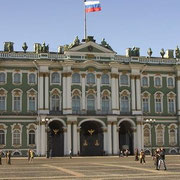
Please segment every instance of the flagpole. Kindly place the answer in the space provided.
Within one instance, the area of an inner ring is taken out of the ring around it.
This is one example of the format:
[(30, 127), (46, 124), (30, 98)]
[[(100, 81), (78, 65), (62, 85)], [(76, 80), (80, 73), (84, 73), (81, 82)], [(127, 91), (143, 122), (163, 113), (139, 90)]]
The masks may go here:
[(88, 38), (87, 37), (87, 26), (86, 15), (86, 11), (84, 7), (84, 39)]

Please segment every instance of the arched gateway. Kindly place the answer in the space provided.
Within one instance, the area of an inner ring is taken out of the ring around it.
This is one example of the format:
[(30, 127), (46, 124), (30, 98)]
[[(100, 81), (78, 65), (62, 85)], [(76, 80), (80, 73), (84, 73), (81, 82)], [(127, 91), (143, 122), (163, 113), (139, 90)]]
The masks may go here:
[(80, 155), (85, 156), (96, 156), (103, 155), (103, 135), (102, 126), (99, 122), (95, 121), (86, 121), (81, 124), (80, 139)]
[(119, 129), (119, 148), (120, 150), (124, 150), (129, 149), (129, 150), (132, 155), (134, 151), (133, 152), (134, 147), (133, 146), (134, 142), (133, 131), (133, 127), (132, 123), (131, 123), (128, 121), (123, 121), (118, 125), (120, 126)]
[(53, 157), (64, 156), (64, 138), (63, 125), (60, 121), (54, 120), (53, 121), (49, 123), (48, 127), (48, 131), (47, 146), (48, 144), (47, 149), (49, 153), (49, 155)]

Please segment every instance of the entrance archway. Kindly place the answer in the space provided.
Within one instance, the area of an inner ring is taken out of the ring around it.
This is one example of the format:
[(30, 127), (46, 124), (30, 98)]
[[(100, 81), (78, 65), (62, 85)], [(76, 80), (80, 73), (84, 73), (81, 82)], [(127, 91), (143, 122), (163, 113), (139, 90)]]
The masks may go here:
[(119, 148), (120, 150), (124, 150), (128, 149), (130, 152), (130, 154), (133, 154), (133, 143), (134, 139), (133, 134), (133, 129), (131, 123), (127, 121), (124, 121), (120, 123), (119, 134)]
[(48, 145), (47, 149), (49, 153), (49, 155), (53, 157), (64, 156), (64, 139), (63, 124), (59, 121), (55, 120), (51, 122), (50, 122), (48, 126), (48, 135), (47, 142), (48, 140), (47, 145)]
[(102, 127), (100, 123), (95, 121), (86, 121), (81, 124), (80, 139), (80, 155), (85, 156), (98, 156), (103, 155), (103, 134)]

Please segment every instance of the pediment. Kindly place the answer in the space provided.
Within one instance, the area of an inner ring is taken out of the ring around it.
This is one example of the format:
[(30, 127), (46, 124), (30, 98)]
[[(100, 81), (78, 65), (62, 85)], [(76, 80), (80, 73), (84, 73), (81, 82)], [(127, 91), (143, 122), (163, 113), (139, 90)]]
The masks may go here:
[(86, 43), (81, 44), (78, 46), (72, 48), (65, 52), (66, 55), (79, 54), (107, 54), (105, 55), (109, 54), (109, 56), (111, 56), (117, 54), (113, 51), (98, 44), (94, 42), (91, 41)]

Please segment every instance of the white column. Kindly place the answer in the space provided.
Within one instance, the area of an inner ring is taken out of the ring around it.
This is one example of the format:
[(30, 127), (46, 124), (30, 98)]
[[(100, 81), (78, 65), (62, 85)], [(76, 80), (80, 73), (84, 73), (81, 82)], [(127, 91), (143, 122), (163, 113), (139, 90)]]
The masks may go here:
[(116, 81), (115, 85), (116, 83), (116, 108), (119, 112), (120, 107), (119, 106), (119, 81), (118, 77), (119, 77), (117, 74), (115, 81)]
[(63, 73), (63, 109), (62, 107), (63, 111), (65, 111), (67, 106), (66, 107), (67, 98), (66, 100), (67, 95), (66, 97), (67, 90), (66, 87), (67, 89), (66, 83), (67, 85), (66, 80), (66, 75), (67, 74)]
[(36, 153), (39, 157), (40, 153), (41, 146), (40, 141), (41, 143), (40, 138), (40, 127), (39, 123), (36, 127)]
[(180, 114), (180, 76), (178, 76), (177, 79), (177, 112), (179, 116)]
[(136, 105), (138, 113), (139, 114), (143, 113), (141, 111), (141, 89), (140, 76), (138, 76), (140, 75), (136, 76)]
[(136, 111), (136, 106), (135, 93), (136, 93), (135, 88), (135, 76), (133, 75), (131, 75), (131, 93), (132, 107), (132, 112), (135, 111)]
[(76, 155), (77, 155), (78, 149), (78, 142), (77, 139), (78, 141), (77, 128), (77, 122), (73, 122), (73, 154)]
[(46, 153), (46, 144), (45, 139), (46, 141), (45, 134), (46, 136), (45, 131), (45, 124), (41, 124), (41, 154), (43, 157)]
[(45, 109), (48, 110), (49, 110), (49, 73), (46, 73), (45, 76), (45, 100), (44, 98), (45, 104)]
[(67, 144), (67, 128), (65, 127), (63, 127), (64, 135), (64, 155), (68, 155)]
[(85, 82), (85, 78), (86, 74), (82, 74), (82, 110), (85, 111), (86, 110), (86, 106), (85, 101), (86, 103), (85, 92), (85, 87), (86, 83)]
[(67, 81), (66, 86), (67, 86), (66, 90), (67, 90), (66, 94), (67, 106), (66, 104), (67, 108), (67, 113), (70, 114), (72, 113), (72, 104), (71, 89), (71, 82), (72, 84), (71, 76), (71, 72), (68, 72), (67, 75)]
[(113, 122), (113, 153), (114, 155), (118, 153), (118, 149), (117, 146), (118, 148), (117, 144), (118, 146), (117, 137), (117, 122)]
[(99, 74), (96, 75), (97, 79), (97, 110), (100, 111), (101, 109), (101, 104), (100, 91), (100, 85), (101, 87), (100, 83), (100, 79), (101, 75)]
[(71, 144), (71, 122), (67, 122), (67, 150), (69, 155), (69, 151), (72, 149)]
[(111, 155), (112, 153), (112, 138), (111, 125), (112, 122), (108, 122), (108, 126), (107, 124), (108, 128), (107, 130), (108, 136), (108, 154)]
[(143, 131), (143, 126), (142, 117), (140, 116), (135, 118), (137, 118), (137, 146), (138, 150), (141, 150), (143, 148), (142, 143), (143, 137), (142, 139), (143, 134), (142, 129)]
[(80, 152), (80, 127), (78, 127), (77, 130), (77, 142), (78, 146), (77, 144), (78, 147), (77, 147), (79, 154)]
[[(132, 128), (133, 134), (133, 142), (134, 140), (133, 149), (134, 149), (138, 148), (139, 151), (139, 149), (137, 143), (137, 132), (136, 127), (134, 127)], [(141, 149), (140, 148), (140, 150), (141, 150)]]
[(115, 114), (113, 112), (116, 112), (117, 108), (116, 102), (117, 104), (116, 95), (117, 97), (116, 84), (116, 78), (115, 80), (116, 74), (111, 74), (111, 90), (112, 102), (112, 113)]
[(43, 81), (44, 77), (44, 73), (41, 73), (40, 71), (39, 76), (39, 90), (38, 94), (39, 98), (39, 110), (43, 110), (44, 108), (44, 101), (43, 103), (44, 95), (44, 82)]

